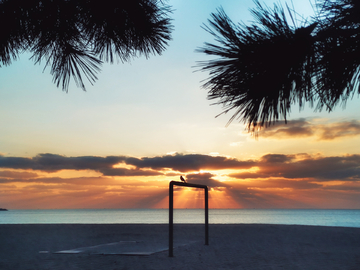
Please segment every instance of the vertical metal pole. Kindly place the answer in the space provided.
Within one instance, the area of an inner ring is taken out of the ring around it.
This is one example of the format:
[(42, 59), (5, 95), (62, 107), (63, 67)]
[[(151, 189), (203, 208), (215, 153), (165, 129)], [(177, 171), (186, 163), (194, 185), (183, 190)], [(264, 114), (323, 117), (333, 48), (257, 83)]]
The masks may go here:
[(174, 183), (170, 182), (169, 187), (169, 257), (173, 257), (173, 184)]
[(203, 190), (205, 190), (205, 245), (209, 245), (209, 233), (208, 226), (209, 228), (208, 222), (209, 224), (208, 219), (208, 189), (207, 187)]

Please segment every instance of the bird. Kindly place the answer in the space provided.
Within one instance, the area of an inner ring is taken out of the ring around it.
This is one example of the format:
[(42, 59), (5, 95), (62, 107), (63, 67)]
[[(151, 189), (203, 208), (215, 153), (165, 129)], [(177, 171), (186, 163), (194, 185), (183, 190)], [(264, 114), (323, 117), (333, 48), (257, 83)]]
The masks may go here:
[(180, 176), (180, 180), (185, 183), (186, 183), (186, 180), (182, 177), (184, 176)]

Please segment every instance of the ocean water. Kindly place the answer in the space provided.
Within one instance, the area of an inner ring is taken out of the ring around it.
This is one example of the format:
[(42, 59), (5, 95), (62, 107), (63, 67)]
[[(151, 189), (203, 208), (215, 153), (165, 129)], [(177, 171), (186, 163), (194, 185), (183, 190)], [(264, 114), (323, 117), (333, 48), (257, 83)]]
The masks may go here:
[[(123, 224), (127, 223), (142, 224), (165, 224), (169, 222), (169, 218), (168, 209), (78, 209), (76, 210), (20, 210), (0, 211), (0, 224)], [(299, 225), (333, 226), (348, 227), (360, 227), (360, 210), (322, 210), (308, 209), (304, 210), (298, 209), (294, 210), (282, 209), (209, 209), (209, 224), (276, 224)], [(174, 223), (189, 223), (200, 224), (205, 222), (205, 215), (203, 209), (174, 209)]]

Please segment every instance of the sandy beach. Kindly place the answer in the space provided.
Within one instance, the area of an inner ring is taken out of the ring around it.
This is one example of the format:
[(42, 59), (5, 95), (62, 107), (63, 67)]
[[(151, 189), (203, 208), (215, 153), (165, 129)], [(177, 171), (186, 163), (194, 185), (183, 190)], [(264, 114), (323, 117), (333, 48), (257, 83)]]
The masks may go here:
[[(126, 250), (129, 243), (138, 246), (146, 244), (148, 248), (168, 247), (168, 225), (113, 224), (99, 225), (63, 225), (38, 225), (0, 225), (0, 270), (47, 269), (147, 269), (278, 269), (349, 269), (356, 270), (360, 269), (360, 228), (324, 227), (317, 226), (261, 225), (210, 225), (209, 234), (209, 246), (204, 245), (204, 226), (186, 224), (182, 225), (176, 224), (174, 228), (174, 243), (182, 243), (174, 248), (174, 257), (170, 257), (167, 249), (147, 256), (95, 254), (86, 248), (112, 243), (117, 243), (114, 247), (120, 243)], [(55, 252), (73, 250), (84, 247), (83, 252), (75, 253), (57, 253)], [(112, 249), (112, 245), (106, 247)]]

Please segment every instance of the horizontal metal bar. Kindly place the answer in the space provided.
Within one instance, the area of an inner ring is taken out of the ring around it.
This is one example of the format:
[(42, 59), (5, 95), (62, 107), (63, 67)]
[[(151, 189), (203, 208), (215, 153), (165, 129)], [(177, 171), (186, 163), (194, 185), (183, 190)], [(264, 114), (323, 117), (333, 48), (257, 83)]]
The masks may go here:
[(170, 185), (185, 186), (189, 187), (202, 188), (207, 189), (209, 188), (205, 185), (196, 184), (176, 181), (170, 181)]

